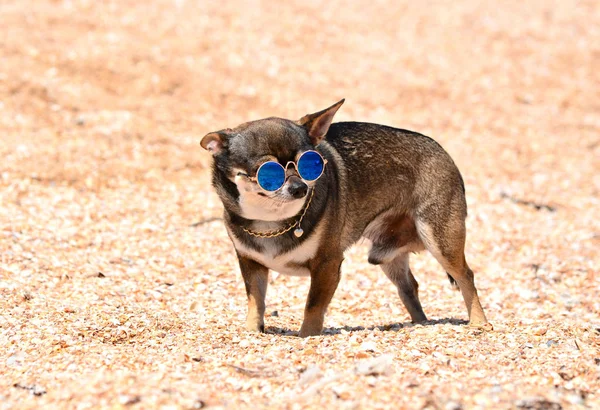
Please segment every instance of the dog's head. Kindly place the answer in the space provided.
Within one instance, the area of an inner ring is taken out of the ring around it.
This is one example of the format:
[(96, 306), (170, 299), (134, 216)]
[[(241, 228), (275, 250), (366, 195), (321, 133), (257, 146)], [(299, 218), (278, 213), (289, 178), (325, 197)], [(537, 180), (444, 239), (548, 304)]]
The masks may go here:
[[(309, 182), (301, 178), (296, 168), (288, 163), (295, 163), (301, 154), (314, 149), (325, 137), (335, 114), (344, 101), (342, 100), (328, 108), (316, 113), (307, 115), (298, 121), (294, 121), (278, 118), (270, 118), (249, 122), (234, 128), (209, 133), (201, 141), (201, 146), (206, 149), (213, 155), (214, 161), (215, 185), (226, 207), (246, 219), (272, 221), (284, 220), (293, 217), (301, 211), (307, 199), (307, 195), (313, 182)], [(274, 191), (264, 190), (257, 182), (257, 170), (267, 161), (274, 161), (285, 167), (285, 181), (282, 187)]]

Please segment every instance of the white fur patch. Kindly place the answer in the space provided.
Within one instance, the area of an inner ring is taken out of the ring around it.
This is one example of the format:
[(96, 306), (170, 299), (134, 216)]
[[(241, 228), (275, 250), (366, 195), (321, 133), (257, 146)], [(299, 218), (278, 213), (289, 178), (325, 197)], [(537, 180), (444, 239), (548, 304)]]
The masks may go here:
[(421, 221), (417, 221), (416, 226), (418, 234), (424, 244), (426, 248), (438, 262), (444, 266), (445, 260), (434, 238), (433, 230), (430, 225), (426, 223)]
[(239, 203), (241, 210), (241, 216), (249, 220), (266, 221), (278, 221), (288, 219), (297, 215), (303, 208), (307, 198), (295, 199), (286, 196), (280, 193), (266, 193), (255, 183), (251, 181), (245, 176), (235, 176), (233, 181), (237, 186), (240, 194)]
[(247, 247), (233, 235), (230, 235), (237, 251), (242, 255), (259, 263), (272, 270), (282, 274), (296, 276), (310, 276), (310, 271), (306, 268), (299, 268), (293, 265), (303, 264), (314, 257), (319, 247), (322, 234), (321, 224), (319, 224), (308, 239), (304, 240), (299, 246), (286, 253), (275, 256), (277, 252), (277, 238), (267, 238), (263, 240), (267, 245), (263, 252), (258, 252)]

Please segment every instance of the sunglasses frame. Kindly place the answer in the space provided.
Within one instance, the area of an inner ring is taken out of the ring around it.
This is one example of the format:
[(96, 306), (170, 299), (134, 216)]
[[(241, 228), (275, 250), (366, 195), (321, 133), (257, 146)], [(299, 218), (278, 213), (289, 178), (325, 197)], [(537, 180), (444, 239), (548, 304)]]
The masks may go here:
[[(256, 176), (252, 177), (248, 177), (248, 179), (257, 184), (263, 191), (271, 193), (276, 192), (283, 188), (288, 178), (287, 173), (288, 168), (291, 163), (294, 167), (297, 175), (305, 182), (313, 182), (319, 179), (323, 175), (325, 171), (325, 167), (328, 162), (327, 159), (322, 156), (322, 154), (315, 150), (307, 150), (300, 155), (296, 161), (288, 161), (285, 166), (285, 167), (276, 161), (267, 161), (260, 165), (256, 172)], [(270, 191), (262, 187), (258, 181), (258, 175), (262, 167), (266, 164), (271, 162), (276, 163), (284, 169), (285, 177), (283, 184), (278, 188), (276, 190)], [(306, 180), (299, 175), (297, 163), (302, 157), (304, 155), (309, 152), (313, 152), (319, 155), (323, 161), (323, 169), (321, 173), (318, 177), (313, 180)]]

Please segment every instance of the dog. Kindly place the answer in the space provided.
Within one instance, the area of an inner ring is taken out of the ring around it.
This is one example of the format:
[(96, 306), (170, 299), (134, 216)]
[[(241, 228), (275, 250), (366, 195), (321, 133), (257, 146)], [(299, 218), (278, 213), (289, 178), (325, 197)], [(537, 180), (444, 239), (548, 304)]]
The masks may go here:
[(234, 128), (212, 132), (203, 137), (200, 144), (212, 154), (212, 184), (223, 204), (225, 225), (236, 252), (247, 295), (248, 309), (246, 327), (249, 331), (264, 332), (265, 299), (269, 269), (283, 274), (309, 276), (311, 281), (299, 337), (319, 335), (322, 331), (325, 313), (340, 280), (340, 270), (345, 250), (363, 237), (372, 242), (367, 261), (379, 266), (397, 288), (401, 300), (415, 323), (427, 320), (418, 296), (418, 285), (409, 266), (409, 254), (427, 249), (446, 271), (452, 284), (462, 292), (472, 327), (491, 329), (479, 300), (472, 271), (467, 264), (464, 253), (467, 209), (464, 184), (461, 174), (448, 153), (433, 139), (415, 132), (372, 123), (350, 122), (332, 123), (333, 117), (345, 101), (341, 100), (327, 109), (307, 115), (296, 121), (273, 117), (245, 123)]

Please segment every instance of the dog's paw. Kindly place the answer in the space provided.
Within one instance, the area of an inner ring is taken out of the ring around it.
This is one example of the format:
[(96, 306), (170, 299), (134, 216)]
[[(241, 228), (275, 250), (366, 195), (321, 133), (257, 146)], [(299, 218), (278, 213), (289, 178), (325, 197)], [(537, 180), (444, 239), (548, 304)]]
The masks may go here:
[(300, 330), (299, 333), (299, 337), (304, 338), (312, 336), (317, 336), (321, 335), (322, 331), (322, 327), (316, 327), (310, 328), (309, 326), (305, 326), (303, 325)]
[(494, 329), (492, 324), (488, 322), (484, 323), (469, 323), (469, 326), (472, 328), (479, 329), (485, 331), (493, 331)]
[(264, 323), (259, 323), (251, 322), (253, 323), (247, 322), (246, 325), (246, 329), (251, 332), (260, 333), (265, 333), (265, 328)]

